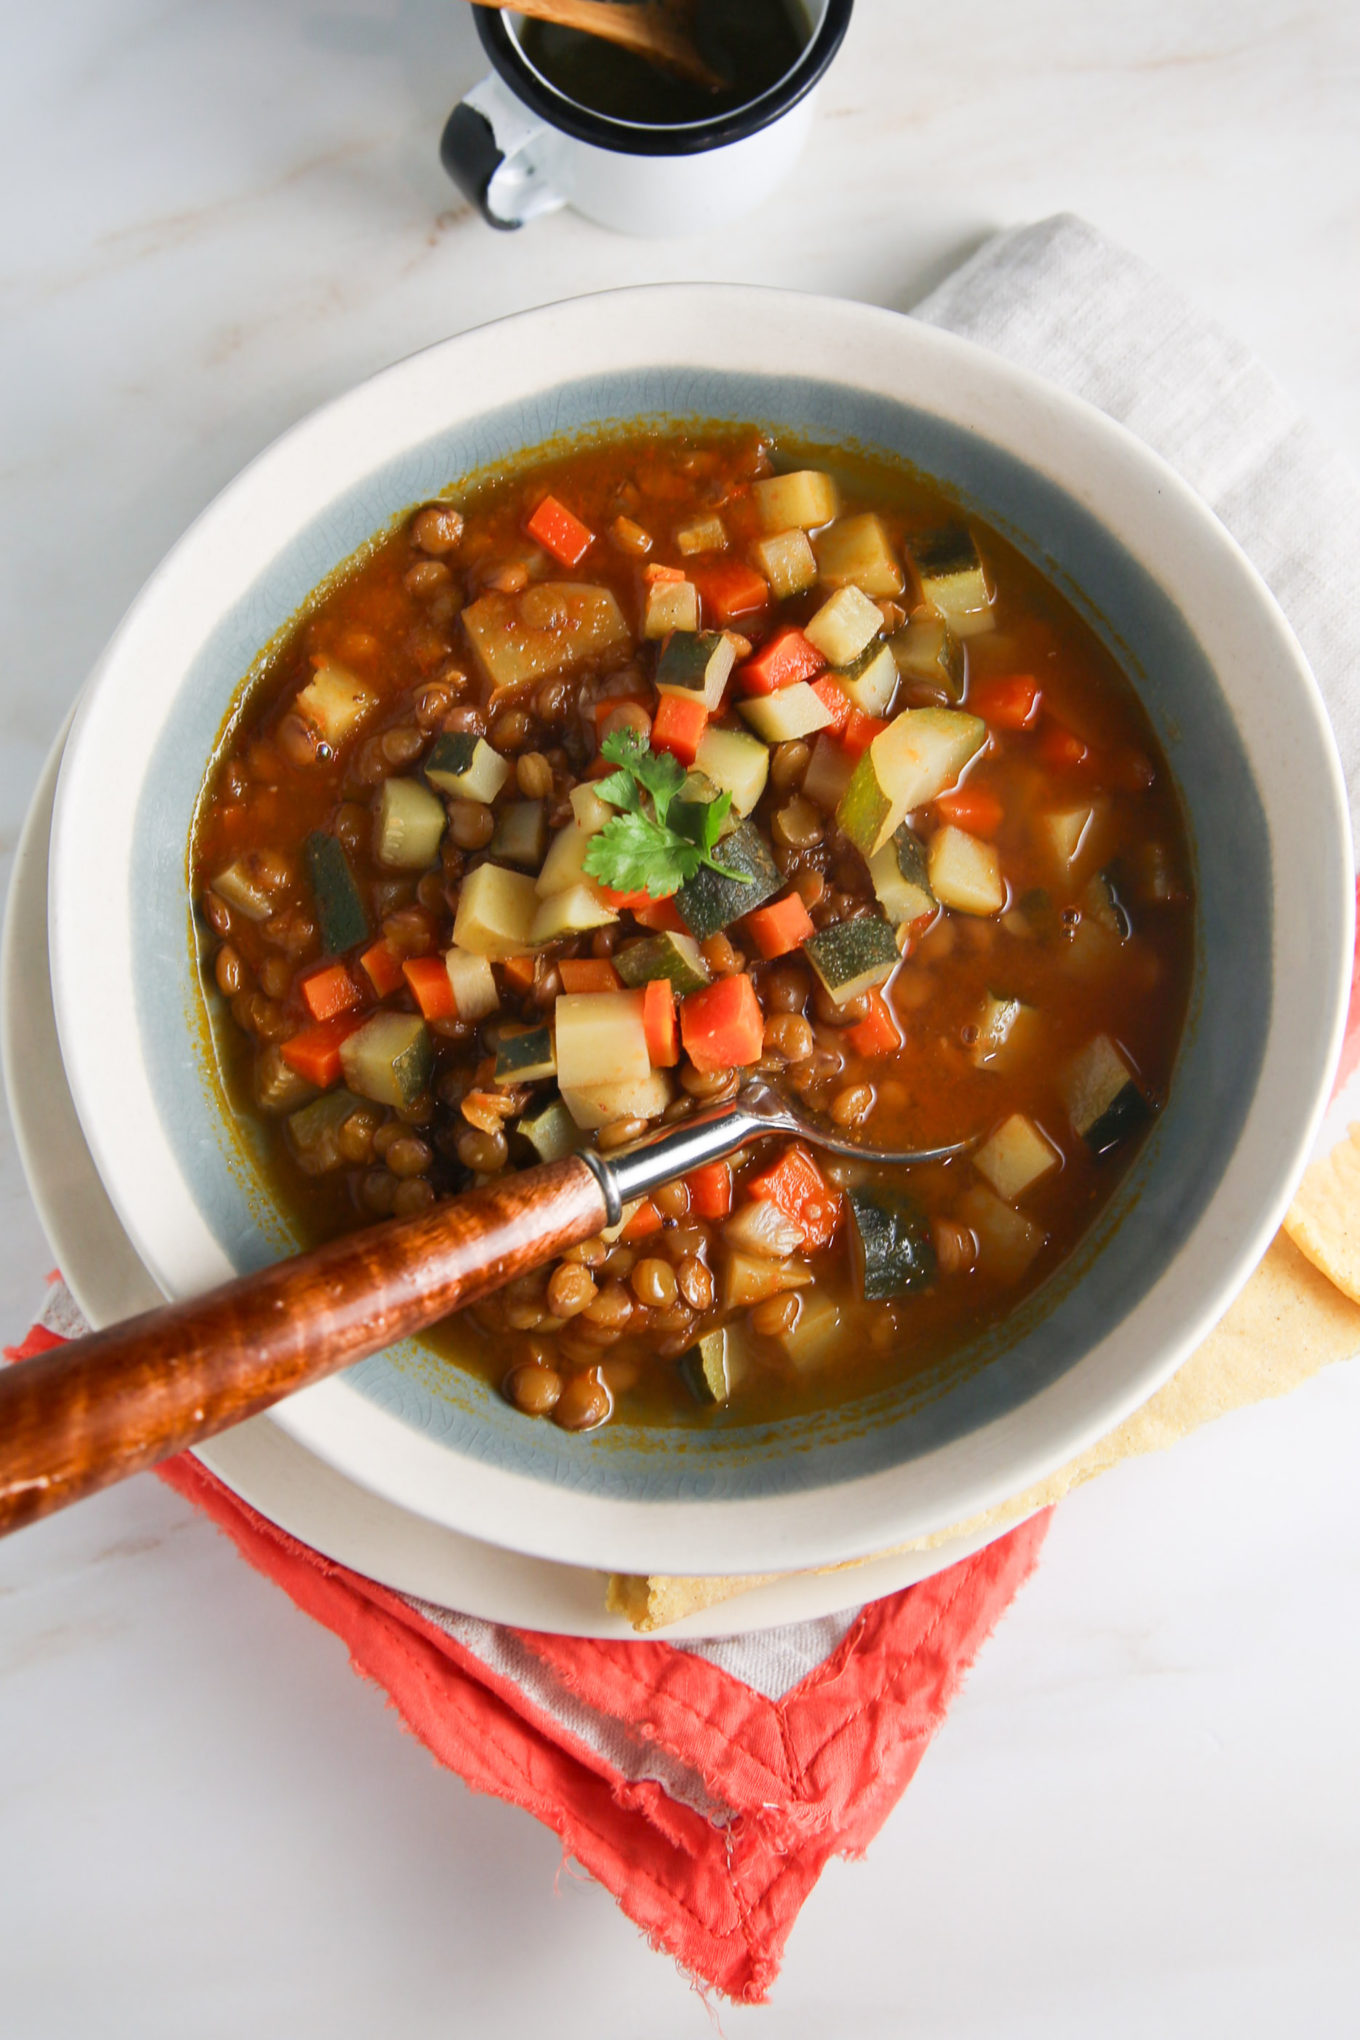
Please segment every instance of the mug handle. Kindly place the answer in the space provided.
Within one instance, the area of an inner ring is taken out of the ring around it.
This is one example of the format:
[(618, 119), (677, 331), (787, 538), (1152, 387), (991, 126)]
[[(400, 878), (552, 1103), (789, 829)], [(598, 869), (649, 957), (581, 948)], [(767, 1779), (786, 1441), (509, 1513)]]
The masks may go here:
[(493, 73), (482, 79), (452, 110), (441, 137), (440, 156), (448, 175), (492, 227), (506, 232), (566, 205), (566, 196), (552, 185), (543, 166), (541, 150), (534, 145), (553, 132), (548, 124), (533, 117)]

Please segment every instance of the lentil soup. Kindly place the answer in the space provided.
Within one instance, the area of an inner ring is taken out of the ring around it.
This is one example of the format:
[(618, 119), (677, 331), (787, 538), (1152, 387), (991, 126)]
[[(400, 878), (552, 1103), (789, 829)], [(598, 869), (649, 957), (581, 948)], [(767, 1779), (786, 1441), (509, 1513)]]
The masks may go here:
[(970, 1154), (896, 1177), (776, 1139), (661, 1190), (604, 1235), (450, 1321), (435, 1343), (530, 1417), (589, 1431), (617, 1412), (637, 1422), (748, 1423), (844, 1402), (933, 1368), (1010, 1312), (1068, 1257), (1115, 1186), (1167, 1092), (1190, 985), (1192, 912), (1187, 842), (1170, 774), (1127, 677), (1061, 594), (1002, 540), (903, 469), (746, 433), (692, 430), (592, 443), (421, 506), (322, 593), (263, 665), (208, 772), (191, 857), (213, 996), (227, 1003), (225, 1085), (266, 1142), (271, 1189), (309, 1242), (425, 1206), (487, 1177), (591, 1143), (616, 1150), (766, 1071), (830, 1123), (888, 1147), (976, 1140)]

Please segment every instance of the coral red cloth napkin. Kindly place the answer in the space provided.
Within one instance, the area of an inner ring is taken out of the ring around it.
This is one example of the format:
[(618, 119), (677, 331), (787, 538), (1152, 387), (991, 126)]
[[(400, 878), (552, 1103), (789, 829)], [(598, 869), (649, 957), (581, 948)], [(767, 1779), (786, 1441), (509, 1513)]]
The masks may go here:
[[(528, 1810), (562, 1837), (565, 1850), (603, 1883), (654, 1944), (724, 1995), (755, 2002), (765, 1997), (797, 1914), (830, 1856), (862, 1853), (907, 1786), (974, 1655), (1035, 1563), (1048, 1521), (1041, 1515), (946, 1572), (846, 1617), (769, 1634), (757, 1648), (601, 1641), (504, 1628), (416, 1602), (329, 1561), (247, 1507), (187, 1454), (158, 1469), (162, 1478), (214, 1520), (248, 1560), (344, 1641), (355, 1669), (383, 1686), (409, 1730), (469, 1784)], [(52, 1322), (77, 1329), (69, 1294), (58, 1285), (41, 1322), (9, 1357), (17, 1361), (62, 1342)], [(726, 1666), (737, 1655), (745, 1677)]]

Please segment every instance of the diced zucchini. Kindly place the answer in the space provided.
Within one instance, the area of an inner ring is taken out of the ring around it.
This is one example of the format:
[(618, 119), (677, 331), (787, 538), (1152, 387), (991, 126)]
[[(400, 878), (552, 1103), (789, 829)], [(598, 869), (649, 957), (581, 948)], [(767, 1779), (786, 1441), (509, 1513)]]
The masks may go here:
[(701, 1335), (680, 1357), (677, 1365), (682, 1378), (698, 1402), (711, 1406), (726, 1404), (730, 1393), (728, 1370), (728, 1335), (725, 1328), (719, 1327)]
[(835, 923), (808, 937), (801, 947), (831, 997), (838, 1005), (885, 981), (901, 959), (891, 927), (876, 915), (866, 914), (852, 920)]
[(866, 858), (888, 841), (909, 813), (954, 784), (966, 764), (987, 740), (987, 727), (981, 719), (955, 710), (926, 708), (903, 711), (875, 738), (860, 759), (837, 809), (837, 823)]
[(417, 780), (397, 778), (385, 781), (381, 789), (376, 826), (375, 850), (378, 862), (391, 869), (424, 870), (436, 860), (448, 817), (443, 802)]
[(706, 865), (674, 896), (676, 908), (691, 934), (701, 942), (760, 905), (780, 889), (784, 882), (759, 831), (747, 820), (722, 843), (721, 863), (744, 876), (730, 879)]
[(804, 634), (833, 668), (842, 669), (851, 665), (882, 630), (883, 616), (877, 606), (856, 587), (844, 587), (837, 590), (816, 612), (804, 629)]
[(658, 691), (691, 699), (700, 698), (711, 712), (718, 708), (735, 661), (735, 649), (726, 633), (679, 630), (664, 641), (658, 658), (655, 679)]
[(370, 930), (368, 918), (344, 849), (336, 837), (315, 830), (306, 839), (305, 852), (311, 886), (317, 907), (324, 951), (338, 955), (367, 939)]
[(599, 833), (614, 817), (617, 811), (602, 800), (590, 782), (582, 782), (573, 788), (569, 796), (576, 825), (588, 836)]
[(531, 946), (537, 947), (565, 936), (608, 925), (618, 920), (618, 913), (606, 904), (590, 880), (584, 880), (538, 901), (532, 919), (529, 938)]
[[(676, 801), (682, 812), (698, 804), (710, 804), (718, 798), (723, 791), (705, 774), (694, 768), (687, 775)], [(733, 799), (719, 825), (718, 840), (722, 840), (740, 826), (742, 818)], [(757, 745), (767, 759), (769, 754), (764, 745)]]
[(561, 994), (554, 1005), (558, 1081), (563, 1090), (643, 1080), (652, 1069), (643, 1017), (643, 993), (634, 989), (596, 993)]
[(979, 1068), (1003, 1068), (1019, 1057), (1032, 1041), (1037, 1015), (1035, 1009), (1016, 998), (990, 991), (985, 996), (977, 1021), (977, 1038), (972, 1049), (972, 1062)]
[[(247, 851), (236, 859), (211, 881), (211, 888), (230, 907), (253, 923), (261, 923), (271, 917), (275, 910), (274, 892), (258, 871), (258, 853)], [(768, 763), (768, 756), (763, 746), (759, 746), (762, 758)]]
[(446, 951), (445, 964), (460, 1020), (471, 1023), (481, 1020), (498, 1009), (499, 996), (489, 956), (454, 947)]
[(995, 846), (949, 824), (932, 836), (928, 851), (929, 884), (940, 904), (953, 910), (986, 917), (1003, 911), (1008, 894)]
[(920, 581), (923, 600), (940, 612), (957, 636), (965, 638), (994, 629), (994, 617), (983, 567), (970, 531), (960, 525), (908, 539), (908, 547)]
[(1111, 874), (1117, 889), (1137, 904), (1158, 905), (1185, 900), (1187, 894), (1169, 847), (1160, 839), (1148, 839), (1122, 852)]
[(650, 1069), (645, 1077), (631, 1078), (575, 1087), (561, 1086), (562, 1099), (577, 1127), (584, 1131), (592, 1131), (625, 1119), (655, 1119), (663, 1113), (674, 1095), (670, 1081), (665, 1069)]
[(765, 788), (769, 767), (769, 750), (759, 739), (739, 730), (710, 726), (701, 738), (695, 757), (695, 766), (718, 790), (731, 792), (733, 811), (743, 817), (753, 810)]
[(380, 1010), (342, 1043), (340, 1053), (345, 1080), (352, 1092), (381, 1104), (405, 1108), (415, 1103), (428, 1085), (433, 1063), (432, 1043), (425, 1025), (418, 1016)]
[(295, 1157), (306, 1174), (319, 1174), (342, 1165), (346, 1159), (339, 1148), (337, 1135), (354, 1112), (367, 1109), (364, 1101), (343, 1087), (326, 1093), (289, 1115), (287, 1126)]
[[(594, 831), (586, 831), (578, 820), (567, 824), (554, 835), (535, 882), (536, 890), (540, 897), (547, 897), (585, 882), (584, 860)], [(606, 809), (607, 818), (612, 819), (616, 810)]]
[(1007, 1118), (973, 1154), (974, 1165), (1000, 1197), (1012, 1204), (1029, 1188), (1059, 1164), (1061, 1157), (1039, 1128), (1022, 1113), (1014, 1113)]
[(1103, 930), (1121, 942), (1128, 940), (1132, 932), (1131, 921), (1117, 891), (1114, 876), (1107, 868), (1094, 875), (1083, 890), (1080, 903), (1084, 920), (1093, 921)]
[(978, 1269), (981, 1274), (1010, 1284), (1024, 1276), (1047, 1237), (1043, 1229), (981, 1184), (974, 1185), (959, 1202), (954, 1216), (972, 1232), (978, 1243)]
[(854, 761), (841, 745), (828, 735), (819, 735), (802, 784), (803, 794), (828, 813), (835, 812), (849, 784), (855, 768)]
[(753, 547), (754, 557), (776, 600), (783, 600), (813, 585), (817, 577), (817, 564), (813, 549), (803, 529), (796, 527), (764, 537)]
[(860, 1293), (866, 1301), (880, 1300), (925, 1288), (936, 1279), (937, 1263), (929, 1223), (924, 1213), (909, 1194), (882, 1186), (855, 1186), (849, 1190), (848, 1201), (852, 1217), (852, 1239)]
[(494, 1082), (509, 1085), (534, 1082), (556, 1075), (552, 1030), (545, 1024), (539, 1026), (502, 1034), (497, 1042)]
[(942, 616), (924, 609), (913, 613), (906, 624), (888, 640), (899, 675), (911, 685), (937, 690), (947, 704), (956, 705), (963, 699), (966, 676), (966, 656), (963, 646)]
[(498, 812), (495, 831), (489, 847), (489, 854), (510, 864), (537, 872), (543, 862), (547, 837), (546, 806), (542, 800), (510, 802)]
[(1107, 1035), (1096, 1036), (1069, 1066), (1062, 1089), (1074, 1129), (1096, 1156), (1111, 1150), (1148, 1121), (1153, 1108), (1139, 1087), (1125, 1059)]
[(764, 741), (770, 745), (805, 737), (833, 722), (832, 714), (808, 682), (799, 682), (766, 696), (755, 696), (741, 702), (741, 712)]
[(541, 1162), (547, 1163), (558, 1160), (575, 1151), (579, 1144), (579, 1131), (561, 1098), (555, 1096), (524, 1113), (516, 1122), (516, 1128), (532, 1145)]
[(926, 850), (920, 838), (903, 822), (891, 839), (867, 860), (875, 892), (888, 920), (896, 926), (908, 924), (935, 912), (937, 903), (929, 883)]
[(805, 1264), (791, 1257), (776, 1260), (728, 1248), (723, 1255), (720, 1299), (722, 1309), (729, 1310), (743, 1308), (784, 1292), (809, 1286), (813, 1280), (813, 1270)]
[(835, 1301), (823, 1291), (818, 1290), (800, 1300), (801, 1307), (791, 1329), (780, 1335), (780, 1341), (793, 1367), (800, 1373), (814, 1373), (836, 1358), (844, 1343), (844, 1328), (842, 1311)]
[(527, 953), (535, 944), (532, 928), (538, 902), (532, 877), (492, 863), (481, 864), (463, 880), (453, 929), (456, 947), (484, 957), (502, 959)]
[(830, 475), (816, 470), (804, 470), (756, 481), (752, 491), (763, 531), (776, 534), (793, 526), (807, 531), (829, 523), (838, 515), (839, 499), (836, 484)]
[(700, 623), (699, 595), (696, 585), (688, 581), (657, 581), (649, 586), (646, 596), (642, 634), (645, 639), (663, 638), (673, 632), (698, 633)]
[(870, 598), (900, 596), (905, 584), (904, 572), (894, 553), (881, 518), (871, 512), (838, 521), (820, 534), (814, 548), (820, 582), (835, 589), (852, 584)]
[(1066, 878), (1074, 877), (1082, 866), (1088, 867), (1101, 850), (1104, 833), (1105, 805), (1097, 800), (1077, 803), (1069, 807), (1040, 814), (1036, 819), (1040, 841), (1058, 874)]
[(597, 658), (630, 641), (630, 633), (614, 595), (605, 587), (548, 580), (532, 584), (515, 596), (490, 590), (463, 611), (461, 620), (480, 662), (497, 688), (517, 686), (546, 677), (570, 666)]
[(682, 555), (687, 556), (722, 550), (727, 545), (727, 534), (721, 520), (715, 516), (708, 516), (678, 529), (675, 534), (676, 546)]
[(624, 985), (638, 989), (653, 981), (664, 980), (670, 983), (678, 996), (701, 989), (711, 982), (711, 975), (697, 945), (691, 937), (676, 932), (664, 931), (627, 944), (614, 953), (612, 960)]
[(488, 804), (494, 801), (510, 777), (510, 763), (481, 737), (469, 732), (445, 732), (436, 741), (423, 767), (427, 779), (442, 792), (458, 798)]
[(877, 718), (888, 714), (898, 683), (898, 671), (889, 646), (885, 643), (873, 643), (847, 668), (835, 671), (832, 676), (854, 705), (864, 713)]
[(377, 696), (345, 668), (331, 661), (326, 661), (316, 668), (313, 677), (295, 698), (294, 709), (332, 750), (338, 748), (377, 704)]

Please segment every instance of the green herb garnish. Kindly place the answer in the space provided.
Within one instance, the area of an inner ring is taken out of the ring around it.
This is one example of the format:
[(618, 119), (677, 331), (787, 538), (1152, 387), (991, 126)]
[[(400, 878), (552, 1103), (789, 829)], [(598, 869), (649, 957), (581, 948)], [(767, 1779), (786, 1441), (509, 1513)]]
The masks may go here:
[(721, 827), (731, 805), (731, 792), (724, 791), (709, 801), (686, 800), (679, 803), (672, 818), (672, 803), (685, 784), (685, 773), (673, 756), (654, 753), (634, 728), (622, 728), (604, 738), (602, 756), (620, 769), (595, 783), (594, 790), (603, 801), (621, 810), (590, 842), (583, 861), (586, 874), (620, 894), (645, 890), (654, 900), (672, 896), (705, 865), (726, 877), (750, 884), (749, 876), (722, 865), (713, 854)]

